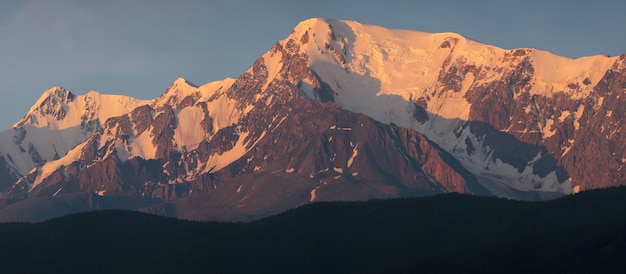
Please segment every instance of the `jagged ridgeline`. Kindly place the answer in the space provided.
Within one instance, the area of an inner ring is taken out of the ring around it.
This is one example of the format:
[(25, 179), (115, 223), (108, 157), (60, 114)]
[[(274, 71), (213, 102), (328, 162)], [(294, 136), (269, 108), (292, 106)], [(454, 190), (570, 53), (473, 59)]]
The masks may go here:
[(277, 42), (242, 75), (197, 86), (180, 77), (159, 97), (150, 101), (93, 92), (77, 96), (57, 86), (45, 92), (22, 119), (0, 134), (0, 215), (6, 220), (41, 220), (62, 214), (101, 208), (125, 208), (183, 218), (206, 220), (252, 220), (311, 202), (361, 200), (428, 195), (453, 192), (532, 200), (551, 199), (580, 191), (624, 184), (625, 138), (623, 133), (626, 83), (626, 55), (611, 57), (597, 55), (575, 59), (560, 57), (542, 50), (526, 48), (507, 50), (477, 42), (454, 33), (431, 33), (391, 29), (349, 21), (310, 19), (299, 23), (285, 39)]

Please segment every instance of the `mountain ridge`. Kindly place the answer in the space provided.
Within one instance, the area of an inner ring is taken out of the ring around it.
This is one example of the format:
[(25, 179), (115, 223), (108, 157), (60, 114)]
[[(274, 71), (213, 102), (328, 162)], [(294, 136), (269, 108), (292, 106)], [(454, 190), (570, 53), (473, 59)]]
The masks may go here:
[[(86, 120), (73, 130), (82, 137), (53, 153), (40, 148), (55, 148), (48, 139), (19, 149), (14, 141), (34, 135), (26, 123), (3, 132), (0, 144), (0, 163), (7, 168), (6, 182), (0, 182), (3, 197), (13, 199), (41, 198), (78, 192), (153, 198), (155, 212), (167, 212), (164, 207), (191, 210), (201, 196), (214, 201), (203, 202), (208, 207), (229, 207), (259, 217), (316, 200), (346, 200), (434, 194), (444, 192), (480, 193), (517, 199), (550, 199), (582, 190), (624, 184), (624, 147), (620, 109), (626, 102), (618, 94), (626, 81), (626, 55), (615, 57), (598, 56), (570, 59), (533, 49), (504, 50), (450, 33), (433, 34), (406, 30), (394, 30), (356, 22), (326, 19), (309, 19), (298, 24), (286, 38), (279, 41), (238, 78), (229, 78), (197, 86), (182, 78), (175, 80), (163, 94), (152, 100), (127, 99), (131, 107), (119, 109), (118, 116)], [(90, 95), (70, 96), (62, 92), (62, 96), (48, 100), (43, 113), (64, 117), (79, 107), (69, 107), (63, 100), (86, 98)], [(261, 202), (267, 193), (281, 193), (274, 202)], [(207, 213), (194, 214), (209, 220), (216, 211), (207, 209)], [(25, 162), (16, 169), (16, 154)], [(62, 91), (57, 88), (45, 92), (43, 96)], [(263, 187), (255, 185), (256, 180), (269, 183)], [(598, 155), (594, 163), (589, 162), (589, 155)], [(40, 129), (54, 131), (55, 126)], [(601, 166), (611, 166), (608, 173)]]

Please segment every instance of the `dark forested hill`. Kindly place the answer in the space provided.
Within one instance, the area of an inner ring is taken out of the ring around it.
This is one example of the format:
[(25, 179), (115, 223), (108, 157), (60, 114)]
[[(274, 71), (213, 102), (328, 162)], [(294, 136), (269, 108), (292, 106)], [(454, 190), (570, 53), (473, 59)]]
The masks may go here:
[(127, 211), (103, 211), (72, 215), (36, 224), (16, 223), (0, 224), (0, 272), (45, 273), (181, 273), (186, 272), (209, 273), (238, 273), (242, 272), (303, 273), (436, 272), (507, 273), (622, 272), (626, 267), (626, 187), (585, 192), (546, 202), (527, 202), (454, 194), (448, 194), (431, 197), (379, 201), (315, 203), (251, 223), (190, 222)]

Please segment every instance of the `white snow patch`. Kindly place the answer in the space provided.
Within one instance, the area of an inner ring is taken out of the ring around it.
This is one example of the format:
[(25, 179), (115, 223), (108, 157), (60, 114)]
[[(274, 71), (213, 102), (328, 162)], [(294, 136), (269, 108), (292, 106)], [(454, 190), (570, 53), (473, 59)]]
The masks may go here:
[(296, 170), (293, 168), (288, 168), (284, 171), (287, 173), (292, 173)]
[(243, 111), (236, 108), (237, 102), (236, 100), (230, 99), (226, 96), (218, 96), (215, 100), (207, 102), (207, 109), (213, 119), (213, 132), (216, 132), (223, 128), (231, 126), (238, 123), (242, 117), (246, 114), (245, 110)]
[(552, 129), (552, 128), (554, 124), (554, 120), (552, 119), (547, 119), (545, 124), (542, 129), (543, 137), (544, 138), (548, 138), (556, 134), (556, 130)]
[[(531, 61), (534, 69), (533, 80), (534, 84), (531, 92), (535, 94), (539, 94), (550, 97), (556, 92), (562, 91), (570, 93), (573, 98), (581, 98), (589, 95), (593, 88), (617, 60), (618, 56), (610, 57), (602, 55), (583, 57), (576, 59), (572, 59), (555, 55), (547, 51), (533, 49), (531, 55)], [(569, 84), (577, 84), (582, 88), (579, 92), (570, 91)], [(591, 82), (588, 86), (582, 83), (587, 79)]]
[[(127, 158), (120, 158), (120, 160), (127, 160), (133, 157), (137, 156), (147, 160), (150, 159), (156, 159), (157, 146), (153, 144), (153, 138), (151, 130), (146, 130), (141, 134), (137, 136), (128, 139), (127, 151), (129, 155)], [(118, 149), (118, 156), (120, 156), (121, 151)], [(116, 143), (121, 141), (116, 140)]]
[(596, 110), (600, 109), (603, 104), (604, 98), (606, 97), (599, 97), (596, 101), (594, 107), (595, 111)]
[(451, 118), (458, 118), (466, 120), (468, 119), (471, 107), (471, 104), (464, 98), (463, 93), (459, 92), (444, 92), (441, 96), (433, 97), (428, 103), (427, 108), (427, 112), (434, 113), (441, 117), (450, 119)]
[(167, 171), (167, 166), (171, 163), (168, 161), (166, 162), (162, 165), (162, 167), (163, 173), (167, 175), (168, 176), (170, 176), (170, 174), (168, 170)]
[(308, 78), (304, 78), (306, 79), (303, 79), (300, 85), (300, 91), (307, 97), (311, 99), (313, 99), (315, 98), (315, 94), (314, 90), (315, 88), (314, 83)]
[(314, 188), (310, 191), (310, 202), (313, 202), (316, 198), (316, 190), (317, 190), (319, 186)]
[(224, 80), (207, 83), (199, 87), (198, 90), (201, 94), (201, 99), (200, 97), (199, 101), (206, 101), (217, 93), (220, 93), (229, 89), (236, 80), (237, 79), (231, 78), (225, 78)]
[[(273, 125), (272, 132), (276, 129), (286, 120), (289, 115), (285, 115), (287, 116), (282, 117), (280, 121), (274, 126)], [(275, 121), (277, 117), (274, 117), (273, 122)]]
[(58, 194), (58, 192), (59, 194), (62, 189), (62, 187), (60, 188), (51, 196), (56, 197)]
[(339, 167), (334, 167), (333, 170), (337, 173), (341, 174), (343, 173), (343, 169)]
[[(502, 162), (500, 159), (496, 159), (495, 163), (489, 163), (488, 173), (483, 171), (482, 175), (496, 179), (515, 189), (523, 191), (538, 191), (558, 193), (572, 193), (572, 188), (570, 180), (560, 184), (554, 170), (544, 177), (540, 177), (533, 173), (532, 163), (542, 157), (544, 157), (539, 153), (520, 174), (516, 168), (508, 164)], [(509, 193), (493, 193), (497, 196), (508, 197)]]
[(558, 118), (559, 122), (562, 123), (569, 117), (571, 117), (571, 115), (572, 115), (570, 111), (564, 110), (566, 111), (561, 111), (561, 113), (559, 117)]
[(578, 131), (580, 126), (579, 119), (582, 118), (583, 112), (584, 114), (585, 107), (582, 103), (578, 108), (576, 114), (575, 112), (574, 122), (574, 126), (576, 131)]
[(86, 143), (82, 143), (74, 148), (68, 152), (66, 156), (54, 161), (51, 161), (36, 169), (37, 175), (32, 185), (29, 189), (29, 191), (41, 183), (43, 179), (49, 176), (56, 171), (62, 167), (68, 166), (74, 162), (79, 160), (82, 154), (82, 151)]
[(563, 156), (568, 153), (573, 146), (575, 142), (575, 140), (571, 139), (567, 139), (568, 143), (565, 148), (563, 152), (562, 151), (562, 156)]
[(529, 114), (531, 112), (532, 108), (530, 104), (528, 106), (527, 104), (524, 108), (524, 112), (527, 114)]
[[(263, 138), (263, 134), (253, 143), (244, 143), (246, 138), (250, 134), (247, 132), (240, 133), (237, 141), (233, 148), (220, 154), (214, 154), (210, 156), (202, 173), (214, 172), (220, 170), (224, 167), (228, 165), (242, 157)], [(257, 171), (256, 166), (254, 171)]]
[[(125, 161), (133, 157), (133, 156), (129, 151), (128, 147), (120, 140), (115, 140), (113, 141), (113, 145), (116, 155), (116, 157), (122, 161)], [(109, 151), (108, 150), (106, 156), (110, 155), (109, 154)]]
[(334, 130), (350, 131), (353, 129), (349, 127), (339, 127), (335, 125), (331, 126), (330, 125), (329, 129)]
[[(347, 160), (347, 167), (350, 168), (353, 163), (354, 160), (358, 154), (358, 143), (353, 149), (351, 157)], [(352, 146), (352, 143), (351, 144)]]
[(204, 110), (197, 106), (190, 106), (182, 109), (177, 116), (177, 126), (174, 131), (174, 140), (179, 147), (185, 146), (188, 150), (192, 150), (196, 149), (200, 142), (206, 139), (204, 130), (201, 130), (200, 124), (205, 118)]

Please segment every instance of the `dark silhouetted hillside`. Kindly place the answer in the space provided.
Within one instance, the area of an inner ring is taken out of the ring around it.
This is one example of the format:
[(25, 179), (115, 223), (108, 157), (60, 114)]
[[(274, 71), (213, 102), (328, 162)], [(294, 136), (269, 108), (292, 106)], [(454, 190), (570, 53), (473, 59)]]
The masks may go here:
[(315, 203), (251, 223), (190, 222), (127, 211), (103, 211), (72, 215), (36, 224), (8, 223), (0, 225), (0, 272), (99, 273), (230, 273), (254, 272), (273, 273), (378, 273), (382, 272), (467, 273), (538, 273), (614, 273), (626, 270), (626, 187), (588, 191), (548, 202), (524, 202), (493, 198), (453, 194), (430, 197), (363, 202), (339, 202)]

